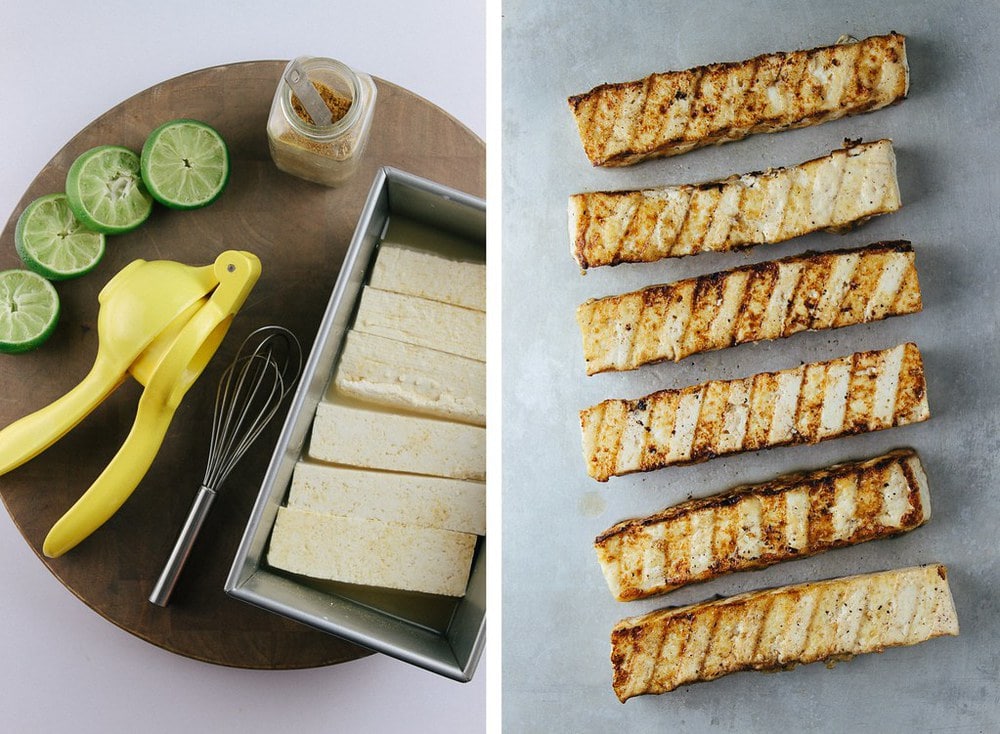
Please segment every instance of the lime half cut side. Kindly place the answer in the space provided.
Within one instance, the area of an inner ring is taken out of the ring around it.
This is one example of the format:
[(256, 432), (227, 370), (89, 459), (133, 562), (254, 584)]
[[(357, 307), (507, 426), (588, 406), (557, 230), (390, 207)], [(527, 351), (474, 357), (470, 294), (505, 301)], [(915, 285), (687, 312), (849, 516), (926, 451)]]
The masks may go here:
[(208, 124), (192, 119), (179, 119), (164, 123), (152, 131), (144, 144), (141, 155), (141, 171), (146, 187), (155, 199), (166, 206), (177, 209), (192, 209), (205, 206), (215, 201), (223, 191), (229, 178), (230, 162), (228, 149), (222, 136)]
[(152, 210), (153, 200), (146, 190), (141, 177), (139, 156), (129, 149), (119, 146), (105, 145), (90, 149), (78, 157), (71, 166), (67, 175), (66, 194), (70, 207), (77, 218), (86, 226), (94, 231), (106, 234), (121, 234), (136, 228), (146, 220)]
[(12, 354), (25, 352), (37, 347), (46, 341), (54, 330), (59, 317), (60, 307), (58, 295), (53, 285), (46, 278), (27, 270), (7, 270), (0, 272), (0, 353)]
[(105, 250), (105, 235), (87, 228), (73, 214), (65, 194), (59, 193), (46, 195), (34, 200), (25, 208), (18, 220), (15, 229), (15, 248), (27, 268), (50, 280), (63, 280), (80, 276), (92, 271), (103, 257)]

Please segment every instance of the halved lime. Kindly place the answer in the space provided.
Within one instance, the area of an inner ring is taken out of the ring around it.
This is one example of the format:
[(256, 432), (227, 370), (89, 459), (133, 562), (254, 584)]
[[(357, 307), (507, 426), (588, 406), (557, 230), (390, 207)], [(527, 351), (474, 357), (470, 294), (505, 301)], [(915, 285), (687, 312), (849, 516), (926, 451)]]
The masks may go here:
[(59, 317), (60, 307), (58, 295), (53, 285), (46, 278), (27, 270), (7, 270), (0, 272), (0, 353), (14, 354), (28, 351), (40, 345), (47, 340), (54, 330)]
[(27, 268), (50, 280), (63, 280), (83, 275), (94, 269), (104, 255), (105, 249), (105, 235), (86, 228), (75, 216), (70, 208), (64, 193), (46, 195), (34, 200), (24, 209), (16, 224), (14, 236), (16, 250)]
[(213, 128), (205, 123), (190, 119), (178, 119), (164, 123), (153, 130), (144, 144), (141, 155), (141, 172), (146, 187), (156, 200), (169, 207), (179, 209), (191, 209), (205, 206), (216, 200), (227, 183), (230, 169), (228, 148), (221, 135)]
[(133, 151), (120, 146), (104, 145), (86, 151), (75, 160), (68, 172), (66, 184), (66, 196), (74, 215), (86, 226), (95, 231), (107, 234), (118, 234), (130, 231), (144, 222), (152, 210), (153, 200), (146, 190), (140, 174), (140, 158)]

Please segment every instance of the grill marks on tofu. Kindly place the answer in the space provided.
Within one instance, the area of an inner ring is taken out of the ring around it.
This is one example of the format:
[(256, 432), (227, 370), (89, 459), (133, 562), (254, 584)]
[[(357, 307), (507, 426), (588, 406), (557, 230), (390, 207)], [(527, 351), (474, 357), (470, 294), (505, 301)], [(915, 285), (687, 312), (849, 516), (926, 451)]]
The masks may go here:
[(734, 672), (746, 670), (778, 670), (819, 661), (830, 661), (865, 653), (880, 652), (889, 647), (914, 645), (936, 637), (960, 633), (945, 566), (933, 564), (769, 589), (678, 608), (670, 608), (621, 620), (611, 632), (613, 689), (621, 702), (638, 695), (663, 693), (689, 683), (712, 680)]
[(593, 165), (626, 166), (653, 157), (674, 155), (707, 145), (737, 140), (752, 134), (802, 127), (878, 109), (902, 100), (907, 94), (909, 81), (904, 35), (892, 33), (855, 42), (806, 50), (765, 54), (746, 61), (710, 64), (686, 70), (654, 74), (637, 81), (601, 85), (588, 92), (568, 98), (585, 153)]
[(901, 449), (871, 459), (840, 464), (813, 472), (789, 474), (761, 484), (741, 486), (713, 496), (684, 502), (645, 518), (622, 521), (605, 531), (593, 543), (611, 593), (620, 601), (640, 599), (733, 572), (759, 568), (841, 547), (908, 532), (929, 520), (931, 512), (926, 477), (915, 450)]
[(785, 445), (804, 444), (926, 420), (929, 416), (922, 360), (916, 344), (906, 343), (889, 349), (857, 353), (825, 362), (804, 364), (796, 368), (725, 381), (712, 381), (679, 389), (663, 390), (635, 400), (610, 399), (580, 411), (583, 454), (589, 475), (600, 482), (612, 477), (675, 465), (694, 463), (724, 455)]
[(583, 351), (588, 375), (611, 370), (631, 370), (645, 364), (667, 360), (678, 361), (690, 355), (749, 342), (786, 337), (801, 331), (837, 328), (921, 311), (922, 303), (913, 250), (909, 242), (899, 241), (823, 253), (808, 253), (598, 299), (590, 299), (577, 308), (577, 319), (583, 338)]
[[(773, 670), (907, 645), (959, 632), (945, 566), (935, 564), (763, 590), (624, 619), (611, 631), (613, 688), (620, 701), (744, 670)], [(648, 517), (621, 521), (593, 542), (610, 591), (620, 601), (640, 599), (718, 576), (910, 531), (931, 517), (926, 479), (916, 453), (905, 448), (875, 458), (782, 477), (676, 505)], [(656, 392), (634, 400), (610, 399), (580, 411), (583, 453), (589, 475), (602, 483), (616, 476), (777, 446), (802, 444), (922, 421), (929, 417), (922, 358), (915, 344), (908, 343), (787, 369)], [(763, 133), (803, 127), (896, 104), (908, 94), (909, 78), (904, 35), (893, 33), (835, 45), (651, 75), (641, 80), (602, 85), (568, 100), (585, 153), (594, 166), (623, 166)], [(585, 302), (577, 310), (588, 374), (624, 369), (748, 342), (785, 337), (804, 330), (836, 328), (919, 311), (922, 306), (912, 247), (905, 241), (792, 257)], [(845, 142), (844, 148), (806, 163), (699, 184), (574, 194), (567, 203), (570, 250), (582, 269), (772, 244), (820, 230), (841, 231), (901, 207), (891, 140)]]
[(843, 231), (874, 216), (897, 211), (901, 206), (894, 151), (890, 140), (850, 144), (825, 156), (796, 166), (734, 176), (721, 181), (634, 191), (578, 193), (569, 197), (569, 235), (572, 253), (582, 269), (626, 262), (650, 262), (664, 258), (733, 250), (759, 244), (776, 243), (819, 230)]

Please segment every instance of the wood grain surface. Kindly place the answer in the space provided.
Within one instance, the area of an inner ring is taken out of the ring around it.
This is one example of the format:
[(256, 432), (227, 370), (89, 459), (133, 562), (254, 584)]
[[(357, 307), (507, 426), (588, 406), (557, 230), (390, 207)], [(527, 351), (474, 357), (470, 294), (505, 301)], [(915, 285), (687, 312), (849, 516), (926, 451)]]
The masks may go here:
[(387, 164), (481, 197), (485, 194), (485, 146), (471, 131), (430, 103), (397, 86), (378, 80), (378, 97), (370, 142), (358, 174), (337, 190), (311, 184), (278, 171), (269, 157), (265, 127), (270, 103), (285, 61), (255, 61), (210, 68), (169, 80), (132, 97), (101, 116), (65, 145), (37, 176), (10, 217), (0, 238), (0, 269), (22, 267), (14, 249), (14, 224), (26, 204), (40, 195), (63, 191), (66, 172), (77, 155), (98, 144), (122, 144), (138, 152), (148, 132), (165, 120), (184, 116), (204, 120), (218, 129), (230, 146), (233, 173), (222, 197), (207, 209), (185, 212), (156, 207), (149, 220), (135, 232), (108, 238), (107, 255), (95, 271), (82, 278), (56, 284), (63, 312), (53, 337), (37, 351), (15, 356), (0, 355), (0, 427), (52, 402), (82, 380), (97, 355), (97, 294), (106, 282), (132, 259), (170, 259), (193, 265), (210, 264), (224, 248), (248, 249), (262, 259), (262, 275), (214, 359), (179, 408), (157, 458), (133, 495), (110, 521), (76, 548), (57, 560), (43, 558), (40, 545), (51, 526), (89, 486), (120, 447), (132, 423), (142, 386), (130, 379), (71, 432), (38, 457), (0, 478), (0, 496), (21, 533), (48, 569), (75, 595), (112, 623), (164, 649), (207, 662), (247, 668), (280, 669), (323, 666), (361, 657), (369, 651), (225, 596), (223, 585), (278, 435), (287, 405), (230, 477), (217, 498), (168, 607), (156, 607), (146, 600), (167, 558), (199, 486), (205, 466), (216, 384), (243, 337), (259, 326), (274, 323), (291, 328), (309, 351), (377, 167)]

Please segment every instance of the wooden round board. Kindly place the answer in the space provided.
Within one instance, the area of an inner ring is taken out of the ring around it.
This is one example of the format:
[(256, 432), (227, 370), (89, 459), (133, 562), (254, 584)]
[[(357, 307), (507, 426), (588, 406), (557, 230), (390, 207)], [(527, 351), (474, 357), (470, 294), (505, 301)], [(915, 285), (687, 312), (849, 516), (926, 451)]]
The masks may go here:
[(327, 665), (361, 657), (369, 651), (228, 597), (222, 588), (282, 424), (287, 404), (221, 489), (167, 608), (156, 607), (147, 601), (200, 484), (206, 460), (215, 392), (221, 373), (246, 335), (259, 326), (278, 323), (293, 330), (309, 352), (374, 175), (386, 164), (481, 197), (485, 191), (485, 146), (477, 136), (434, 105), (401, 88), (378, 80), (378, 96), (370, 141), (358, 174), (346, 185), (331, 190), (279, 172), (270, 160), (265, 128), (271, 100), (285, 61), (258, 61), (208, 68), (161, 83), (114, 107), (73, 138), (37, 176), (10, 217), (0, 239), (0, 269), (22, 267), (14, 248), (15, 221), (28, 202), (44, 194), (63, 191), (66, 172), (77, 155), (98, 144), (119, 144), (138, 151), (148, 133), (162, 121), (180, 117), (198, 118), (218, 128), (230, 147), (233, 173), (221, 199), (205, 209), (185, 212), (156, 207), (148, 222), (132, 233), (108, 238), (107, 254), (95, 271), (79, 279), (57, 283), (63, 313), (52, 339), (32, 353), (0, 357), (0, 428), (52, 402), (82, 380), (97, 355), (97, 293), (113, 275), (133, 259), (169, 259), (193, 265), (209, 264), (224, 249), (248, 249), (262, 260), (262, 275), (215, 357), (178, 409), (158, 456), (132, 496), (107, 524), (66, 555), (54, 560), (41, 555), (41, 544), (50, 527), (88, 487), (120, 447), (134, 419), (141, 386), (131, 378), (74, 429), (38, 457), (0, 478), (0, 495), (19, 530), (50, 571), (75, 595), (114, 624), (164, 649), (199, 660), (246, 668), (286, 669)]

